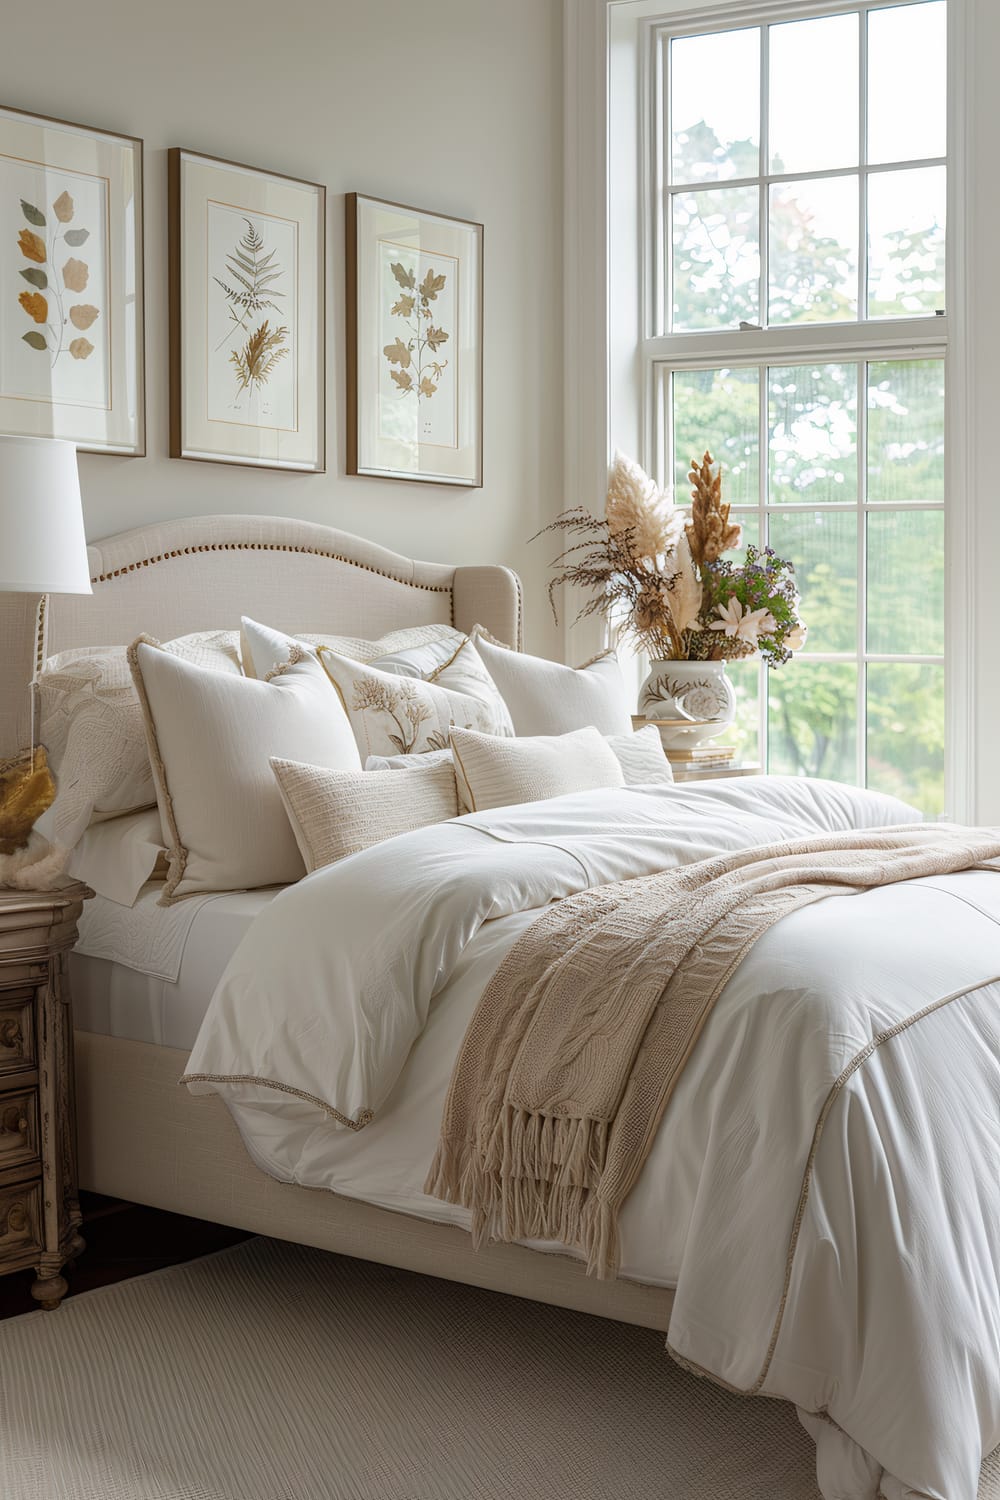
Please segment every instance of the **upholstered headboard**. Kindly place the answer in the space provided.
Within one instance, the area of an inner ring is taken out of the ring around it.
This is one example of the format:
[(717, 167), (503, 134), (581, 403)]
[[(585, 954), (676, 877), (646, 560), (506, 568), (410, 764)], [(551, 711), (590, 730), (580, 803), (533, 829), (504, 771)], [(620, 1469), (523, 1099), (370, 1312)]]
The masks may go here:
[(494, 635), (519, 649), (522, 644), (522, 595), (518, 575), (502, 565), (453, 566), (412, 560), (366, 540), (320, 524), (284, 518), (233, 515), (196, 517), (153, 524), (113, 536), (90, 546), (92, 596), (52, 596), (40, 601), (21, 595), (0, 596), (0, 756), (11, 753), (27, 740), (25, 686), (39, 657), (83, 645), (127, 644), (143, 631), (161, 639), (211, 628), (236, 628), (244, 612), (280, 629), (376, 636), (403, 625), (445, 622), (467, 630), (479, 621)]

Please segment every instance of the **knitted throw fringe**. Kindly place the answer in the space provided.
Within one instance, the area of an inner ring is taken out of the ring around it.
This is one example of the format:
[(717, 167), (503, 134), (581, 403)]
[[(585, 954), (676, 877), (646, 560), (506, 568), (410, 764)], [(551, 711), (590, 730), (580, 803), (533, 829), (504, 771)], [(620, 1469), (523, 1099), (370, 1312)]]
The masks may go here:
[(645, 1161), (664, 1110), (716, 1000), (749, 949), (782, 915), (814, 901), (924, 876), (999, 866), (1000, 829), (971, 829), (950, 825), (904, 825), (894, 828), (829, 834), (730, 854), (659, 874), (598, 887), (554, 903), (515, 943), (481, 997), (453, 1071), (437, 1150), (424, 1187), (429, 1195), (471, 1209), (473, 1242), (554, 1240), (585, 1254), (589, 1275), (614, 1276), (620, 1260), (618, 1214)]

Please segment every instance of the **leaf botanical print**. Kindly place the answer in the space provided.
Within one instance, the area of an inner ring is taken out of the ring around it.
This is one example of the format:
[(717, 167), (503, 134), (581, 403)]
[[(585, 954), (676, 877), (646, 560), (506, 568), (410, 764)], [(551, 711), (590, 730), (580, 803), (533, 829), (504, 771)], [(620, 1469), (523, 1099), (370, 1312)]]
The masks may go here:
[[(275, 249), (265, 254), (263, 234), (251, 219), (245, 218), (247, 230), (227, 257), (227, 280), (215, 275), (213, 279), (221, 288), (229, 304), (230, 317), (237, 330), (247, 331), (253, 318), (267, 309), (278, 310), (278, 304), (272, 299), (285, 295), (274, 285), (284, 272), (277, 262)], [(221, 347), (224, 339), (215, 347)]]
[[(390, 270), (402, 292), (390, 307), (390, 316), (401, 319), (405, 325), (406, 337), (399, 334), (393, 342), (383, 347), (383, 355), (390, 365), (399, 367), (390, 370), (390, 378), (402, 395), (414, 394), (418, 401), (433, 398), (449, 361), (424, 358), (428, 354), (436, 354), (449, 339), (448, 331), (434, 323), (432, 304), (446, 287), (447, 275), (429, 267), (417, 288), (416, 273), (399, 262), (390, 262)], [(408, 373), (413, 368), (413, 377)]]
[(22, 254), (28, 259), (43, 264), (47, 259), (45, 243), (38, 235), (29, 230), (23, 229), (18, 234), (18, 244)]
[(20, 199), (21, 213), (32, 229), (21, 228), (16, 242), (23, 258), (32, 263), (19, 269), (19, 275), (35, 290), (19, 292), (18, 301), (24, 313), (39, 327), (21, 335), (21, 341), (34, 351), (50, 353), (53, 368), (62, 353), (68, 353), (76, 361), (86, 360), (94, 351), (94, 345), (86, 338), (73, 338), (67, 342), (69, 326), (81, 330), (89, 328), (100, 315), (100, 308), (90, 303), (78, 303), (66, 310), (61, 291), (83, 292), (90, 279), (90, 265), (70, 255), (62, 265), (62, 286), (40, 267), (53, 263), (60, 242), (77, 249), (89, 238), (89, 230), (82, 226), (67, 231), (64, 227), (73, 220), (76, 205), (69, 191), (64, 189), (50, 205), (55, 223), (50, 223), (45, 211), (26, 199)]

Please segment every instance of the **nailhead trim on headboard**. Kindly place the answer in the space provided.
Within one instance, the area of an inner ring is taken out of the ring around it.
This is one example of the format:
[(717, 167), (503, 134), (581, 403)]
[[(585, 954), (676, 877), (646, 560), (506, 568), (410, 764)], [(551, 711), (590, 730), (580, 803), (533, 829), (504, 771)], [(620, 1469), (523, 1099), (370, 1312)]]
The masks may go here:
[(92, 584), (104, 583), (142, 568), (187, 555), (208, 552), (239, 550), (257, 550), (298, 553), (318, 556), (356, 567), (399, 583), (424, 591), (446, 593), (453, 592), (448, 585), (431, 585), (418, 583), (353, 559), (318, 548), (298, 545), (270, 543), (232, 542), (194, 545), (176, 549), (134, 562), (108, 573), (94, 576), (90, 580)]

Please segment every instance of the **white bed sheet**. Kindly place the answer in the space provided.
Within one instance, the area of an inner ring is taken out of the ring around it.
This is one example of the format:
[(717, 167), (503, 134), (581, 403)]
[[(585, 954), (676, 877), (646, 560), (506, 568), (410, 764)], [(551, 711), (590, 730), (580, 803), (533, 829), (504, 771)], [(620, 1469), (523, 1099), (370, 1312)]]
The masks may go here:
[(75, 1027), (90, 1032), (190, 1051), (222, 973), (254, 918), (273, 900), (279, 888), (222, 894), (168, 908), (157, 905), (161, 885), (150, 883), (132, 908), (126, 908), (99, 896), (87, 903), (81, 928), (81, 947), (69, 956)]

